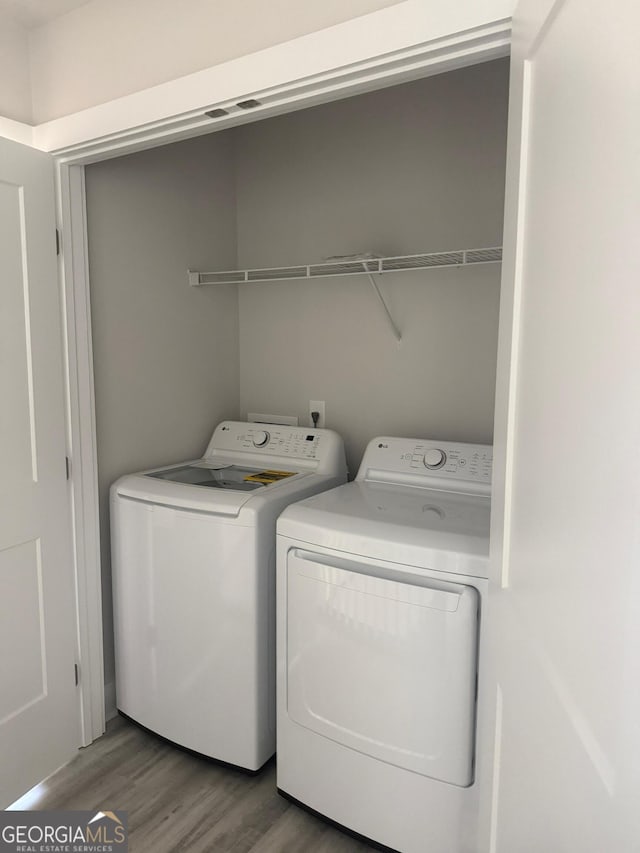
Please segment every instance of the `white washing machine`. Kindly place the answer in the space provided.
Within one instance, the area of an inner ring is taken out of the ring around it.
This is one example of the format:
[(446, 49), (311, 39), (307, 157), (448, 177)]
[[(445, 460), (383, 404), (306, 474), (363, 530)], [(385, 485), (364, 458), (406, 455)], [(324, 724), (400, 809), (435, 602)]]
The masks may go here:
[(281, 793), (362, 836), (403, 853), (456, 853), (477, 851), (476, 827), (478, 803), (476, 731), (478, 673), (482, 666), (482, 602), (487, 591), (492, 451), (490, 446), (381, 437), (369, 443), (355, 481), (288, 507), (279, 519), (277, 540), (278, 788)]
[(255, 772), (275, 752), (275, 527), (277, 517), (287, 504), (347, 481), (343, 440), (330, 430), (264, 425), (225, 421), (216, 428), (203, 459), (122, 477), (111, 488), (112, 562), (116, 655), (117, 708), (136, 722), (171, 741), (202, 754)]

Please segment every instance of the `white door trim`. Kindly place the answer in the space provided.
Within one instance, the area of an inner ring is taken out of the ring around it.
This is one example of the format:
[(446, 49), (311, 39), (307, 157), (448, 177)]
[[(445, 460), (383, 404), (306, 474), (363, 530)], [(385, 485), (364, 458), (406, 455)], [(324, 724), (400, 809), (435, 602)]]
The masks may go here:
[[(141, 148), (210, 131), (215, 127), (255, 120), (260, 113), (238, 107), (237, 102), (256, 97), (268, 108), (279, 105), (281, 112), (292, 109), (294, 104), (309, 105), (470, 64), (508, 53), (510, 41), (510, 14), (516, 0), (492, 0), (484, 13), (475, 0), (453, 4), (407, 0), (400, 4), (186, 76), (34, 127), (34, 144), (42, 150), (87, 161), (87, 154), (102, 160), (111, 150), (111, 142), (119, 149), (123, 138)], [(229, 109), (229, 119), (211, 120), (203, 112), (217, 108)], [(263, 117), (274, 112), (261, 112)]]
[[(311, 80), (296, 81), (269, 89), (258, 89), (246, 95), (215, 103), (207, 103), (187, 112), (130, 127), (78, 144), (71, 143), (53, 151), (63, 162), (82, 163), (86, 164), (194, 137), (356, 95), (506, 56), (510, 47), (510, 24), (502, 22), (494, 27), (482, 28), (483, 33), (469, 32), (454, 38), (435, 41), (418, 52), (406, 50), (402, 55), (380, 56), (378, 64), (357, 68), (338, 69), (335, 73), (319, 75)], [(250, 99), (258, 100), (261, 106), (248, 110), (239, 108), (236, 102)], [(208, 117), (205, 111), (223, 108), (229, 115), (216, 119)], [(42, 139), (36, 132), (36, 139), (42, 144)]]
[[(516, 64), (512, 67), (510, 85), (505, 207), (500, 305), (500, 326), (499, 330), (495, 404), (491, 545), (492, 583), (496, 589), (508, 588), (510, 511), (514, 448), (513, 444), (517, 389), (517, 362), (521, 324), (522, 243), (520, 236), (524, 227), (527, 169), (528, 119), (530, 91), (529, 66), (526, 62), (522, 69)], [(531, 26), (532, 31), (541, 32), (556, 4), (555, 0), (538, 0)], [(519, 32), (514, 37), (514, 49), (524, 56), (530, 55), (532, 45), (524, 42)]]
[[(213, 131), (474, 64), (509, 54), (510, 18), (504, 18), (428, 40), (429, 23), (424, 15), (421, 27), (412, 32), (413, 46), (372, 56), (365, 61), (343, 65), (306, 78), (298, 75), (267, 90), (257, 85), (259, 62), (254, 64), (253, 85), (218, 104), (204, 99), (196, 109), (193, 100), (202, 93), (202, 82), (196, 74), (33, 129), (35, 146), (55, 154), (59, 225), (62, 232), (62, 272), (67, 352), (68, 408), (76, 575), (78, 602), (78, 643), (81, 665), (82, 741), (85, 746), (103, 733), (105, 724), (102, 631), (100, 551), (95, 409), (84, 175), (84, 165)], [(236, 111), (214, 125), (203, 111), (226, 103)], [(271, 63), (280, 56), (280, 75), (293, 41), (268, 50)], [(235, 107), (237, 99), (259, 96), (264, 106), (247, 112)], [(168, 94), (175, 113), (161, 116)], [(288, 73), (294, 73), (298, 67), (284, 65)], [(221, 75), (228, 63), (214, 70)], [(176, 85), (182, 94), (176, 100)]]
[(72, 515), (78, 620), (78, 657), (80, 669), (81, 732), (82, 744), (86, 746), (102, 734), (105, 727), (103, 647), (96, 431), (94, 396), (87, 232), (86, 221), (84, 167), (63, 165), (58, 160), (55, 170), (59, 227), (62, 232), (62, 296), (64, 308), (64, 329), (66, 341), (68, 452), (71, 464)]
[[(490, 541), (490, 608), (497, 595), (509, 586), (509, 537), (514, 459), (514, 427), (517, 397), (517, 370), (521, 323), (521, 306), (523, 247), (519, 236), (524, 228), (527, 167), (526, 157), (529, 132), (528, 122), (530, 83), (527, 67), (512, 62), (510, 84), (505, 205), (496, 382), (493, 449), (492, 502)], [(488, 663), (485, 680), (497, 686), (492, 710), (486, 710), (481, 736), (492, 742), (492, 756), (485, 766), (480, 788), (481, 794), (480, 814), (482, 823), (479, 837), (490, 852), (495, 853), (497, 842), (498, 801), (503, 703), (502, 693), (493, 668), (496, 657), (490, 644), (485, 659)], [(548, 16), (555, 0), (538, 0), (536, 30)], [(524, 43), (522, 33), (514, 31), (513, 50), (528, 55), (531, 47)]]

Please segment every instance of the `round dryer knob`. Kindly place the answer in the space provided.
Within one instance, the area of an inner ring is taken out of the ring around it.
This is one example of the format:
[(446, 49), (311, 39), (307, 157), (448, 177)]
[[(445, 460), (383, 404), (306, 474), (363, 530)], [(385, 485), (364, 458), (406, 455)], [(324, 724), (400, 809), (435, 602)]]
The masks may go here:
[(424, 466), (430, 469), (437, 469), (442, 467), (445, 463), (447, 458), (445, 452), (438, 448), (429, 448), (424, 456)]
[(259, 431), (254, 433), (253, 440), (253, 445), (256, 447), (263, 447), (267, 445), (269, 441), (270, 437), (269, 433), (266, 431)]

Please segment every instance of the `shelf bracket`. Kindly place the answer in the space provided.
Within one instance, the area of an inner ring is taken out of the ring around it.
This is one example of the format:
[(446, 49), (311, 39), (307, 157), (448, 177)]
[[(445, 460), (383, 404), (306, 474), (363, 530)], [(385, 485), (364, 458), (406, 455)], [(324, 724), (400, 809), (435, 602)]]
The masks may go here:
[(372, 274), (366, 272), (370, 281), (374, 291), (378, 298), (383, 309), (388, 322), (394, 336), (397, 342), (400, 343), (402, 338), (401, 334), (391, 314), (388, 306)]

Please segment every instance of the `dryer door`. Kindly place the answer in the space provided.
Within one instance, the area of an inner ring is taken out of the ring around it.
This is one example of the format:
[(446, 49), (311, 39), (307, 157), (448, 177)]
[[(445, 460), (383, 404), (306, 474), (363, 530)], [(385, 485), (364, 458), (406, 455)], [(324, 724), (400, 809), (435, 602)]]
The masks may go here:
[(479, 592), (471, 586), (441, 582), (431, 576), (413, 575), (293, 548), (287, 559), (287, 708), (290, 719), (345, 746), (397, 766), (459, 786), (469, 786), (473, 780), (473, 769)]

